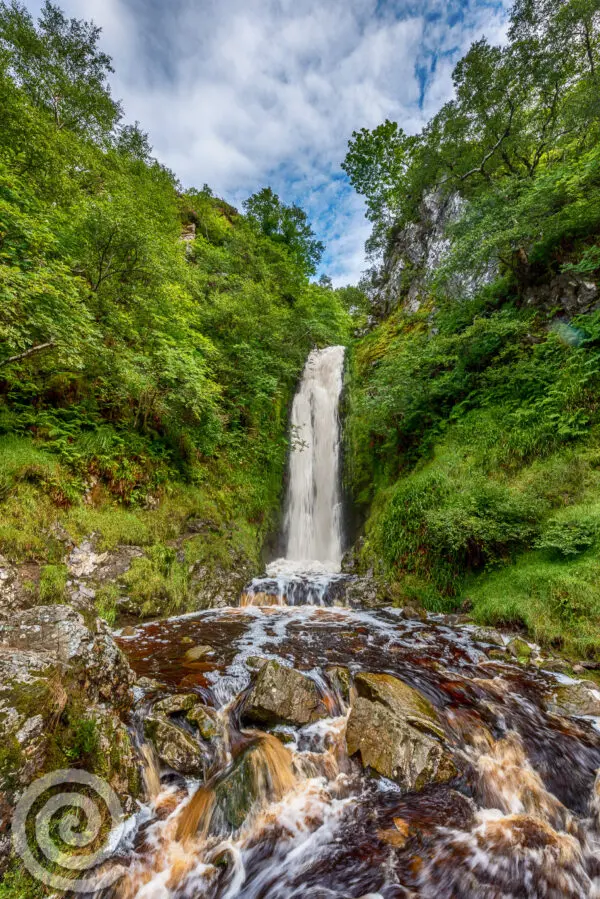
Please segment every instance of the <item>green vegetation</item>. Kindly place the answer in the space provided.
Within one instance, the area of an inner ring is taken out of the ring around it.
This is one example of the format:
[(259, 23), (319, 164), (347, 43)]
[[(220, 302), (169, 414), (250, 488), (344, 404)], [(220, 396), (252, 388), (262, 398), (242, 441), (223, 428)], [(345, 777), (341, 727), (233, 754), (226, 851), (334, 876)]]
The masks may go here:
[[(374, 226), (371, 249), (383, 251), (388, 268), (392, 261), (403, 264), (396, 309), (354, 345), (347, 434), (350, 484), (366, 521), (362, 562), (390, 581), (401, 602), (417, 598), (429, 609), (448, 611), (469, 606), (477, 622), (520, 626), (543, 643), (576, 654), (600, 657), (600, 314), (589, 306), (569, 311), (561, 302), (563, 288), (550, 289), (562, 272), (594, 295), (600, 275), (600, 81), (600, 15), (595, 0), (516, 0), (507, 45), (500, 49), (478, 41), (455, 69), (455, 95), (417, 136), (406, 136), (394, 122), (353, 134), (345, 167), (354, 185), (365, 197)], [(427, 227), (422, 198), (435, 196), (440, 204), (459, 192), (461, 216), (448, 227), (449, 249), (434, 270), (401, 255), (412, 223)], [(422, 288), (419, 312), (406, 312), (402, 301), (417, 278)], [(473, 289), (472, 275), (495, 270), (495, 282)], [(377, 272), (369, 291), (382, 287), (382, 274)]]
[[(57, 536), (57, 522), (74, 540), (96, 533), (101, 549), (122, 543), (158, 546), (178, 536), (189, 518), (210, 517), (221, 536), (221, 552), (235, 540), (234, 524), (245, 531), (244, 546), (255, 563), (278, 509), (286, 454), (288, 406), (309, 348), (346, 340), (349, 318), (338, 292), (309, 281), (323, 252), (303, 212), (264, 189), (247, 201), (244, 216), (208, 189), (183, 191), (173, 174), (152, 158), (148, 140), (138, 125), (127, 126), (107, 86), (111, 60), (100, 50), (100, 31), (90, 24), (66, 18), (56, 6), (46, 1), (37, 25), (19, 2), (0, 2), (0, 552), (11, 560), (48, 562), (40, 587), (44, 598), (54, 602), (61, 596), (63, 546)], [(152, 583), (177, 604), (185, 598), (173, 566), (167, 568), (152, 555)]]

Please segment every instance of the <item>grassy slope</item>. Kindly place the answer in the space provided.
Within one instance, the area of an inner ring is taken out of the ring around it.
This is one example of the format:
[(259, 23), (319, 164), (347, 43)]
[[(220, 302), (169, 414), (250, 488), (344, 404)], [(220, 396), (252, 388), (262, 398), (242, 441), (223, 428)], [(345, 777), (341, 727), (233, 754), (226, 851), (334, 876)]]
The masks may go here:
[[(367, 514), (362, 562), (388, 580), (399, 603), (416, 599), (432, 610), (449, 611), (472, 606), (472, 616), (480, 623), (523, 627), (534, 639), (577, 656), (600, 656), (600, 431), (598, 423), (595, 336), (574, 347), (559, 339), (552, 323), (513, 307), (509, 312), (483, 308), (465, 325), (434, 335), (421, 319), (395, 314), (355, 345), (348, 434), (354, 496)], [(580, 330), (595, 333), (595, 315), (580, 318)], [(502, 329), (512, 336), (489, 352), (490, 342)], [(472, 365), (463, 364), (468, 346), (476, 355)], [(557, 388), (557, 403), (550, 403), (551, 384)], [(511, 320), (511, 328), (499, 325), (500, 315)], [(488, 336), (475, 351), (476, 334)], [(458, 340), (451, 354), (447, 339)]]

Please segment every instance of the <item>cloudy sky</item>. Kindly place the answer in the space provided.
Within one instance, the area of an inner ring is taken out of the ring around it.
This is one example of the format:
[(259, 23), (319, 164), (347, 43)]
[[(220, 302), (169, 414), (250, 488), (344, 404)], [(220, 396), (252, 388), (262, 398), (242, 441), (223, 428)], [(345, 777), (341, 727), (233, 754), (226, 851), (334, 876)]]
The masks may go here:
[[(363, 244), (369, 232), (360, 199), (352, 192), (340, 167), (352, 130), (375, 126), (387, 118), (398, 120), (407, 132), (417, 131), (450, 95), (452, 66), (473, 40), (485, 34), (491, 42), (503, 41), (508, 0), (200, 0), (56, 0), (69, 15), (93, 20), (103, 28), (103, 45), (114, 61), (113, 94), (123, 101), (128, 121), (138, 120), (149, 133), (156, 156), (176, 173), (185, 186), (209, 184), (215, 192), (237, 205), (260, 187), (270, 184), (286, 202), (297, 202), (307, 210), (317, 232), (328, 246), (323, 266), (338, 285), (357, 281), (364, 264)], [(42, 0), (25, 0), (32, 12), (38, 12)]]

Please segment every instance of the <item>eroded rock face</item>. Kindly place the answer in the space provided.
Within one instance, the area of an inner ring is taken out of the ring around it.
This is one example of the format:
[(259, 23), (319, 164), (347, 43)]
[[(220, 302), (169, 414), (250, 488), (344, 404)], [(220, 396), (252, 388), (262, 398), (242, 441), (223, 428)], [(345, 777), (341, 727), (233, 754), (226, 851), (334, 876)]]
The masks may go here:
[[(439, 192), (426, 194), (421, 204), (419, 220), (408, 224), (397, 234), (393, 247), (385, 262), (380, 278), (380, 286), (374, 291), (373, 304), (375, 317), (384, 317), (401, 304), (407, 312), (417, 312), (429, 295), (428, 280), (436, 268), (442, 263), (450, 248), (450, 242), (446, 233), (448, 226), (458, 220), (464, 209), (464, 200), (456, 193), (446, 196)], [(471, 296), (484, 285), (492, 280), (496, 272), (495, 266), (491, 266), (480, 272), (469, 271), (456, 276), (454, 284), (448, 286), (459, 297)]]
[(525, 300), (528, 306), (539, 308), (554, 315), (562, 313), (568, 318), (600, 309), (600, 297), (597, 285), (592, 281), (573, 273), (561, 273), (555, 277), (548, 283), (529, 287), (525, 292)]
[[(119, 796), (126, 812), (133, 809), (140, 784), (138, 762), (125, 721), (133, 700), (131, 687), (134, 679), (131, 669), (102, 622), (94, 622), (88, 626), (81, 614), (66, 606), (48, 606), (22, 611), (0, 625), (0, 745), (3, 751), (0, 757), (0, 803), (9, 820), (14, 805), (25, 788), (38, 777), (59, 767), (71, 767), (81, 761), (69, 755), (61, 756), (64, 744), (78, 727), (85, 726), (92, 748), (85, 760), (86, 769), (108, 781)], [(9, 852), (10, 845), (0, 838), (0, 859)]]
[(444, 734), (437, 715), (430, 703), (416, 691), (398, 679), (386, 674), (359, 674), (355, 680), (356, 698), (353, 703), (346, 734), (349, 755), (360, 754), (362, 765), (396, 782), (405, 790), (419, 790), (428, 784), (445, 782), (456, 776), (457, 770), (444, 742)]
[(0, 647), (13, 650), (26, 650), (52, 659), (55, 666), (59, 667), (69, 681), (80, 685), (88, 698), (94, 701), (109, 701), (113, 707), (125, 711), (130, 708), (132, 701), (131, 688), (134, 682), (134, 676), (125, 657), (112, 639), (108, 626), (98, 618), (87, 625), (83, 616), (69, 606), (58, 605), (32, 608), (14, 615), (10, 622), (4, 622), (0, 627)]
[(289, 724), (295, 726), (305, 726), (328, 716), (328, 712), (315, 681), (307, 676), (291, 668), (286, 667), (274, 661), (270, 661), (261, 668), (254, 685), (247, 699), (243, 714), (244, 720), (267, 724)]

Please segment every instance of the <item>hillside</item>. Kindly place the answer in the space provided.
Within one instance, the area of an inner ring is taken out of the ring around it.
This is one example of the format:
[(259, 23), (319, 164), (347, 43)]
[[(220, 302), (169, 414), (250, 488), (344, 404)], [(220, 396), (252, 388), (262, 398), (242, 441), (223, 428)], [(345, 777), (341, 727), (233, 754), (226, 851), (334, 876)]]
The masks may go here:
[[(102, 52), (98, 28), (69, 18), (48, 2), (37, 25), (20, 4), (1, 3), (0, 18), (0, 553), (8, 565), (26, 565), (19, 589), (47, 601), (60, 601), (66, 589), (65, 549), (91, 537), (98, 553), (125, 545), (148, 547), (148, 557), (135, 563), (127, 589), (142, 609), (164, 612), (198, 606), (219, 565), (222, 576), (236, 567), (242, 580), (259, 567), (264, 537), (277, 527), (287, 445), (288, 407), (309, 349), (345, 339), (348, 318), (336, 292), (311, 282), (322, 250), (301, 208), (286, 205), (267, 188), (248, 200), (242, 215), (208, 189), (184, 189), (173, 174), (155, 160), (140, 125), (127, 125), (109, 89), (110, 59)], [(99, 608), (114, 619), (115, 589), (110, 587)], [(198, 583), (192, 588), (189, 572), (195, 565)]]
[(366, 198), (373, 229), (370, 249), (383, 255), (363, 285), (371, 301), (371, 322), (355, 343), (348, 430), (349, 481), (366, 523), (359, 564), (380, 574), (398, 603), (416, 599), (433, 611), (468, 610), (478, 623), (519, 626), (541, 643), (596, 660), (600, 652), (600, 404), (600, 275), (599, 14), (597, 4), (519, 0), (513, 9), (508, 44), (500, 49), (482, 41), (474, 45), (454, 71), (455, 95), (417, 136), (406, 136), (394, 122), (353, 134), (345, 167), (354, 185)]

